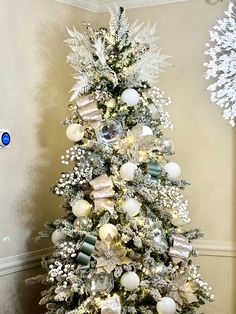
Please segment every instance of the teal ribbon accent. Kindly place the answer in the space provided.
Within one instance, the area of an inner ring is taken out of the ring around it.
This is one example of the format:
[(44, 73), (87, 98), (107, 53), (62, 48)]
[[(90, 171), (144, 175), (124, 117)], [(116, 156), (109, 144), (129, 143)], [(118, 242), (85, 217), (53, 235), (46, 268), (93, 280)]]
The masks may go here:
[(147, 170), (148, 174), (152, 175), (151, 176), (151, 180), (152, 179), (157, 181), (159, 177), (160, 172), (159, 169), (159, 165), (157, 163), (149, 162), (147, 165)]
[(97, 237), (90, 235), (86, 235), (84, 239), (84, 242), (81, 248), (81, 252), (78, 255), (78, 263), (86, 268), (88, 268), (90, 265), (91, 256), (95, 248), (96, 240), (97, 242)]

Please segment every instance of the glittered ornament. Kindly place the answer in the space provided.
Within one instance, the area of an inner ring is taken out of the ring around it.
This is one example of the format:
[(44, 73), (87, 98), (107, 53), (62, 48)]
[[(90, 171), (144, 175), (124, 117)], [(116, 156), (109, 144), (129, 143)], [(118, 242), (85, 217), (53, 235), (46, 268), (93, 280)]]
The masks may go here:
[(115, 225), (111, 224), (107, 223), (109, 224), (105, 224), (100, 227), (99, 232), (99, 236), (101, 240), (106, 240), (107, 236), (109, 235), (113, 238), (115, 238), (118, 234), (117, 227), (116, 229)]
[(133, 106), (137, 104), (138, 104), (140, 98), (139, 94), (136, 90), (132, 88), (127, 88), (129, 89), (124, 90), (121, 96), (122, 101), (128, 105), (129, 106)]
[(137, 165), (131, 162), (126, 162), (128, 163), (124, 163), (121, 167), (120, 170), (120, 174), (123, 179), (129, 181), (133, 181), (135, 176), (135, 172), (137, 168)]
[(138, 288), (138, 287), (140, 283), (140, 279), (138, 275), (134, 272), (127, 272), (123, 274), (120, 280), (121, 281), (121, 285), (128, 291), (132, 291)]
[(113, 290), (114, 286), (114, 281), (113, 274), (111, 273), (109, 274), (105, 272), (94, 273), (91, 277), (89, 277), (86, 283), (86, 287), (89, 294), (93, 295), (108, 294)]
[(54, 245), (55, 245), (61, 241), (65, 240), (66, 236), (60, 229), (55, 230), (52, 234), (51, 239)]
[(74, 142), (78, 142), (79, 141), (83, 138), (84, 134), (84, 127), (79, 124), (77, 124), (73, 123), (68, 126), (66, 130), (66, 135), (68, 139)]
[(167, 172), (169, 180), (170, 179), (175, 179), (180, 176), (181, 172), (181, 168), (180, 167), (177, 163), (173, 162), (171, 162), (167, 163), (164, 167), (165, 171)]
[(103, 121), (100, 125), (99, 129), (96, 130), (96, 132), (97, 140), (102, 143), (106, 145), (113, 144), (119, 140), (122, 136), (123, 134), (123, 130), (122, 126), (120, 122), (116, 120), (111, 120), (109, 121)]
[(157, 304), (157, 310), (158, 314), (175, 314), (176, 312), (176, 305), (173, 299), (172, 299), (168, 297), (163, 297)]
[(120, 299), (118, 295), (112, 295), (114, 296), (110, 297), (102, 303), (101, 308), (101, 314), (121, 314), (121, 306)]
[(164, 154), (168, 155), (172, 155), (174, 152), (173, 144), (171, 140), (167, 138), (162, 138), (164, 139), (161, 139), (160, 147), (160, 151)]
[(127, 213), (130, 217), (133, 217), (139, 214), (141, 206), (141, 203), (139, 202), (134, 198), (129, 198), (125, 200), (122, 206), (122, 210)]
[(74, 227), (79, 231), (83, 231), (90, 230), (92, 228), (93, 224), (91, 219), (87, 217), (86, 217), (82, 216), (84, 217), (80, 217), (76, 219), (75, 219), (74, 223)]
[(91, 209), (92, 205), (87, 201), (82, 199), (78, 200), (77, 200), (75, 204), (73, 204), (72, 209), (73, 214), (77, 217), (89, 216)]

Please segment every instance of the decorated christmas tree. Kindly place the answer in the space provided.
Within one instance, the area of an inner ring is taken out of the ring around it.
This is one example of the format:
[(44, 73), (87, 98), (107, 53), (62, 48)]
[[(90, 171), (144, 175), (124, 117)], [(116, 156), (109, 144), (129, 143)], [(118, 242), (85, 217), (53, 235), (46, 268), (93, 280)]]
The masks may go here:
[(47, 223), (47, 229), (39, 234), (41, 239), (51, 238), (54, 245), (52, 253), (42, 258), (42, 265), (47, 274), (28, 279), (28, 283), (41, 282), (49, 286), (42, 293), (40, 304), (46, 305), (48, 314), (54, 313), (61, 314), (99, 313), (103, 314), (136, 313), (153, 314), (196, 313), (196, 309), (207, 300), (212, 301), (215, 297), (210, 293), (211, 289), (198, 272), (198, 267), (192, 264), (191, 256), (198, 255), (190, 242), (202, 236), (200, 229), (187, 229), (186, 226), (190, 221), (187, 202), (181, 192), (188, 183), (179, 179), (180, 171), (178, 164), (169, 160), (174, 151), (171, 141), (163, 136), (161, 129), (172, 127), (164, 107), (171, 102), (158, 88), (152, 86), (157, 76), (166, 64), (166, 57), (161, 54), (156, 42), (154, 26), (135, 23), (129, 25), (123, 8), (116, 7), (110, 10), (111, 16), (109, 28), (93, 29), (90, 24), (85, 23), (85, 35), (74, 29), (68, 30), (70, 37), (66, 42), (71, 50), (68, 59), (74, 69), (77, 82), (72, 89), (73, 93), (69, 107), (71, 114), (64, 122), (67, 138), (73, 143), (61, 160), (65, 167), (57, 183), (52, 188), (53, 192), (65, 200), (63, 207), (65, 215), (51, 223)]

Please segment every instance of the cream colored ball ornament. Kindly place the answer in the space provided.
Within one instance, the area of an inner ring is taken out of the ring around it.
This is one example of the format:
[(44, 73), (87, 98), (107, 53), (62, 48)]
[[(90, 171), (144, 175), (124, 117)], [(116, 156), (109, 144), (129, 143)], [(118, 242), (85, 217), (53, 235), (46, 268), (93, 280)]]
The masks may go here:
[(129, 216), (133, 217), (139, 214), (141, 206), (141, 203), (139, 202), (134, 198), (129, 198), (125, 200), (122, 206), (123, 211), (127, 213)]
[(58, 229), (56, 230), (52, 233), (51, 239), (54, 245), (55, 245), (61, 241), (63, 241), (66, 237), (66, 236), (63, 232)]
[(172, 214), (171, 222), (174, 226), (181, 227), (185, 224), (179, 214), (175, 213)]
[(151, 128), (147, 126), (143, 125), (142, 137), (143, 136), (153, 135), (153, 132)]
[(136, 106), (134, 105), (138, 104), (140, 98), (139, 94), (136, 90), (132, 88), (127, 88), (129, 89), (124, 90), (121, 96), (122, 101), (128, 105), (129, 106)]
[(138, 287), (140, 283), (140, 279), (138, 275), (134, 272), (125, 272), (121, 277), (120, 281), (122, 286), (128, 291), (132, 291), (138, 288)]
[(89, 216), (92, 206), (89, 202), (83, 199), (81, 199), (77, 201), (75, 202), (77, 203), (73, 204), (72, 209), (73, 214), (77, 217), (85, 217)]
[(171, 162), (167, 163), (164, 167), (165, 171), (167, 172), (169, 180), (170, 179), (175, 179), (180, 176), (181, 172), (181, 168), (180, 167), (177, 163), (173, 162)]
[(66, 130), (66, 135), (68, 139), (74, 142), (76, 142), (80, 141), (83, 137), (84, 135), (84, 131), (83, 127), (79, 124), (77, 124), (73, 123), (68, 126)]
[(163, 297), (157, 304), (157, 310), (158, 314), (175, 314), (176, 312), (176, 304), (172, 298), (167, 297)]
[(126, 162), (128, 163), (124, 163), (121, 167), (120, 170), (120, 174), (123, 179), (128, 181), (132, 181), (133, 180), (135, 176), (135, 172), (137, 168), (137, 165), (131, 162)]
[(116, 229), (115, 225), (111, 224), (107, 223), (109, 224), (105, 224), (100, 227), (99, 231), (99, 235), (100, 239), (104, 241), (107, 237), (109, 235), (113, 238), (117, 237), (118, 233), (117, 228)]

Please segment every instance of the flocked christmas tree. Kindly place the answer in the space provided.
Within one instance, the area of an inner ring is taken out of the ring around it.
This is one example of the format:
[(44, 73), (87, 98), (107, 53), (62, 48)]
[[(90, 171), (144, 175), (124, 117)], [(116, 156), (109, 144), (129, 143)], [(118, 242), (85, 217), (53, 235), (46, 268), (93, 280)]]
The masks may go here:
[(51, 238), (54, 245), (53, 254), (43, 257), (42, 266), (48, 273), (28, 280), (29, 284), (40, 281), (50, 286), (43, 292), (40, 304), (46, 304), (47, 313), (65, 314), (96, 313), (106, 314), (133, 313), (185, 314), (196, 313), (196, 309), (207, 300), (214, 300), (207, 283), (198, 274), (198, 268), (192, 264), (191, 255), (197, 255), (190, 242), (202, 236), (200, 229), (187, 230), (184, 226), (189, 223), (188, 202), (184, 200), (181, 190), (187, 185), (186, 181), (177, 179), (180, 174), (180, 167), (174, 162), (168, 162), (168, 157), (174, 153), (171, 141), (162, 136), (161, 128), (172, 128), (165, 106), (171, 101), (157, 88), (151, 85), (165, 64), (166, 57), (162, 55), (156, 44), (155, 27), (148, 25), (144, 26), (136, 23), (128, 25), (124, 10), (116, 7), (112, 9), (109, 29), (102, 28), (95, 30), (86, 22), (86, 35), (81, 34), (76, 29), (68, 30), (71, 38), (66, 41), (71, 50), (68, 59), (75, 71), (76, 85), (72, 88), (73, 93), (70, 106), (71, 116), (64, 121), (67, 137), (74, 143), (61, 158), (63, 164), (67, 167), (52, 190), (66, 200), (63, 206), (65, 216), (47, 224), (48, 229), (40, 234), (40, 238)]

